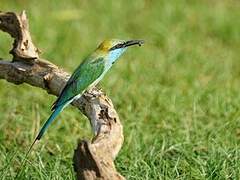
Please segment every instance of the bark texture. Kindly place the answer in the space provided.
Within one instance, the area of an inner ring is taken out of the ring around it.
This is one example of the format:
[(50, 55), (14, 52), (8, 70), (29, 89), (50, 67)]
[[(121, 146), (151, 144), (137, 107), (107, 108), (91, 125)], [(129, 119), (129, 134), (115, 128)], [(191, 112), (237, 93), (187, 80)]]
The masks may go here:
[[(90, 141), (80, 140), (74, 153), (73, 164), (77, 179), (107, 179), (111, 180), (120, 179), (125, 179), (115, 169), (114, 161), (123, 143), (123, 131), (121, 123), (117, 113), (110, 99), (100, 90), (100, 89), (94, 88), (83, 94), (83, 96), (72, 103), (76, 107), (89, 118), (94, 134), (94, 138)], [(34, 45), (31, 38), (26, 13), (23, 11), (22, 13), (18, 14), (11, 12), (0, 12), (0, 29), (9, 34), (14, 38), (13, 48), (9, 51), (13, 56), (12, 61), (0, 60), (0, 79), (4, 79), (12, 83), (17, 84), (26, 83), (47, 90), (48, 93), (58, 96), (70, 76), (68, 73), (50, 62), (39, 57), (40, 51)]]

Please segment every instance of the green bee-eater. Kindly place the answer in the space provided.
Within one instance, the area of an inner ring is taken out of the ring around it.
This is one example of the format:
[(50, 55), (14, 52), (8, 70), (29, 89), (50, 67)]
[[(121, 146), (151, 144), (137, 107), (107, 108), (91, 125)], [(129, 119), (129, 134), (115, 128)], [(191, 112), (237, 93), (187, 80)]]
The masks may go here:
[(114, 63), (125, 51), (129, 46), (136, 45), (142, 45), (144, 41), (140, 40), (130, 40), (128, 41), (112, 39), (113, 40), (106, 40), (101, 43), (96, 50), (81, 63), (71, 76), (57, 99), (54, 103), (51, 109), (53, 112), (48, 119), (44, 124), (29, 150), (30, 150), (37, 140), (40, 140), (46, 130), (51, 123), (62, 110), (74, 100), (78, 98), (88, 89), (94, 86), (103, 78), (107, 71), (111, 68)]

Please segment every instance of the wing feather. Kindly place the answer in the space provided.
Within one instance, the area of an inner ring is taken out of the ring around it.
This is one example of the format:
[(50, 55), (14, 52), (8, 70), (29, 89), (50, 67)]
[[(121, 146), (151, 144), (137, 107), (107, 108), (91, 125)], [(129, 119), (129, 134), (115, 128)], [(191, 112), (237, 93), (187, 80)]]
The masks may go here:
[(85, 60), (74, 72), (68, 81), (57, 99), (53, 104), (51, 108), (52, 111), (56, 109), (58, 107), (68, 102), (74, 98), (76, 96), (82, 93), (95, 81), (100, 77), (104, 70), (104, 59), (102, 56), (101, 58), (97, 58), (89, 60)]

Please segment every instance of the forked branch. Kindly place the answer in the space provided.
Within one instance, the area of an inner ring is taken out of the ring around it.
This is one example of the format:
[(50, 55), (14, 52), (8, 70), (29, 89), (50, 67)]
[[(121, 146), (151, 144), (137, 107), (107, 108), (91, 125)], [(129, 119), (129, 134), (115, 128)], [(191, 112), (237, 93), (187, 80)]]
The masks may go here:
[[(77, 148), (74, 153), (73, 161), (75, 171), (77, 175), (77, 179), (107, 179), (111, 180), (120, 179), (125, 179), (116, 170), (113, 162), (118, 153), (121, 148), (123, 141), (123, 130), (117, 113), (110, 99), (100, 90), (96, 88), (94, 88), (87, 92), (80, 98), (71, 104), (77, 107), (89, 119), (94, 132), (94, 136), (91, 142), (83, 140), (80, 141)], [(20, 15), (12, 12), (0, 12), (0, 29), (9, 34), (14, 38), (13, 48), (10, 52), (13, 56), (13, 60), (11, 61), (0, 60), (0, 79), (4, 79), (12, 83), (17, 84), (26, 83), (44, 89), (49, 93), (58, 96), (68, 79), (70, 75), (60, 68), (50, 62), (39, 57), (39, 50), (34, 45), (31, 38), (26, 13), (23, 11)]]

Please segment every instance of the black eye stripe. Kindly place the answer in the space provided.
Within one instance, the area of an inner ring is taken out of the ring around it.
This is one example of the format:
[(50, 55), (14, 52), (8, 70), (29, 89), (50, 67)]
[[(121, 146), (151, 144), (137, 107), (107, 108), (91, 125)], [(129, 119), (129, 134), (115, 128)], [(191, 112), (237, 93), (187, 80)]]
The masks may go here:
[(118, 44), (114, 46), (111, 48), (109, 49), (112, 50), (118, 49), (124, 47), (125, 43), (120, 43), (122, 44)]
[(141, 46), (144, 42), (143, 40), (128, 40), (130, 41), (123, 42), (116, 45), (109, 49), (110, 51), (113, 50), (121, 48), (129, 47), (130, 46), (137, 45)]

